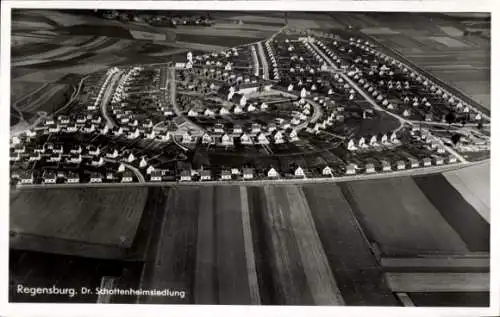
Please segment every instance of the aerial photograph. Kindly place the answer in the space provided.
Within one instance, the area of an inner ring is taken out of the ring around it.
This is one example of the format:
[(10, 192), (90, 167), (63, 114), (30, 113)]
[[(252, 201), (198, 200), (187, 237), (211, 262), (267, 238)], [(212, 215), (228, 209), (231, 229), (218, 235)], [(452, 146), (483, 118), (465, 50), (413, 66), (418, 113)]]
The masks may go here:
[(9, 302), (243, 305), (476, 307), (490, 307), (490, 96), (491, 14), (469, 12), (346, 12), (33, 9), (11, 10), (10, 101)]

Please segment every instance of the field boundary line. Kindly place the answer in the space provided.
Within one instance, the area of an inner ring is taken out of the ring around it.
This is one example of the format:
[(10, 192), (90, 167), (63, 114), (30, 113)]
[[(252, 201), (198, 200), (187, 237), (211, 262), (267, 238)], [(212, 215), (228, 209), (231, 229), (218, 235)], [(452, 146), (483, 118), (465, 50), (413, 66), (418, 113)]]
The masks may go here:
[(248, 279), (250, 291), (251, 304), (256, 305), (260, 305), (261, 301), (258, 282), (254, 249), (252, 235), (250, 215), (248, 199), (247, 187), (240, 185), (241, 208), (243, 231), (244, 242), (247, 266), (248, 275)]

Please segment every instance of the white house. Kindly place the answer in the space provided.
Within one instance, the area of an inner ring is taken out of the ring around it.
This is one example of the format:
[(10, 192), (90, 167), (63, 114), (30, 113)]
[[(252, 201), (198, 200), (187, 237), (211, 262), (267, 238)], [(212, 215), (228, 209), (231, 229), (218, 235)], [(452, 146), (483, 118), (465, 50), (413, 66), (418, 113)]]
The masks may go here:
[(397, 170), (402, 170), (406, 169), (406, 165), (404, 161), (403, 160), (399, 160), (398, 162), (397, 160)]
[(346, 166), (346, 175), (352, 175), (356, 174), (356, 167), (355, 165), (351, 163)]
[(276, 144), (280, 144), (284, 143), (284, 137), (282, 131), (276, 131), (276, 132), (273, 137), (274, 139), (274, 143)]
[(227, 135), (229, 134), (224, 134), (222, 137), (222, 145), (225, 146), (230, 146), (234, 145), (234, 141), (232, 136)]
[(379, 145), (377, 141), (377, 136), (375, 135), (373, 135), (370, 139), (369, 145), (375, 147), (377, 147)]
[(147, 162), (145, 158), (146, 157), (142, 157), (140, 162), (139, 165), (140, 168), (145, 168), (147, 166)]
[(291, 142), (295, 142), (299, 140), (297, 133), (297, 131), (295, 130), (293, 130), (289, 133), (289, 137)]
[(269, 144), (269, 140), (267, 138), (263, 133), (259, 133), (257, 136), (257, 143), (260, 144)]
[(296, 168), (294, 172), (294, 176), (299, 177), (300, 177), (304, 178), (305, 176), (305, 175), (304, 171), (300, 166)]
[(182, 141), (180, 141), (184, 144), (188, 144), (193, 143), (193, 136), (187, 132), (185, 132), (182, 137)]
[(244, 133), (240, 138), (241, 139), (241, 143), (246, 145), (250, 145), (253, 144), (253, 143), (250, 136), (248, 134)]
[(365, 139), (366, 138), (362, 137), (359, 139), (358, 146), (361, 148), (367, 148), (368, 146), (367, 144), (366, 146)]
[(365, 168), (365, 172), (368, 173), (374, 173), (375, 171), (375, 167), (373, 163), (369, 163), (367, 164), (366, 164)]
[(198, 116), (198, 112), (193, 109), (190, 109), (188, 112), (188, 117), (196, 117)]
[(214, 140), (213, 141), (212, 135), (211, 137), (208, 133), (204, 133), (206, 134), (203, 134), (202, 139), (202, 144), (213, 144)]
[(352, 140), (349, 140), (347, 147), (347, 148), (349, 151), (353, 151), (357, 150), (357, 146), (356, 148), (354, 140), (350, 139)]
[(275, 168), (270, 168), (267, 173), (267, 177), (270, 178), (275, 178), (279, 177), (279, 175)]
[(395, 144), (399, 144), (400, 142), (397, 137), (396, 133), (394, 131), (391, 135), (390, 140), (391, 143)]
[(219, 110), (219, 115), (228, 115), (230, 113), (229, 110), (223, 107), (222, 106)]
[(392, 170), (390, 163), (387, 161), (384, 160), (381, 162), (382, 166), (382, 171), (387, 172)]
[(324, 167), (322, 171), (322, 175), (327, 176), (333, 176), (333, 172), (331, 168), (329, 166), (325, 166), (327, 167)]

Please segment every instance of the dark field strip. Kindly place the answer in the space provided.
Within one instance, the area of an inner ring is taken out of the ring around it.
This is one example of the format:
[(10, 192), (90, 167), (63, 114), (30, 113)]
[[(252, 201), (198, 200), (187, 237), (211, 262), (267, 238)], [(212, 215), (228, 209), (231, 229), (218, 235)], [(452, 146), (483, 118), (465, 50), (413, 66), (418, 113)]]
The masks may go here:
[(414, 177), (415, 182), (426, 196), (431, 201), (441, 214), (460, 236), (466, 244), (470, 251), (482, 251), (489, 252), (490, 248), (490, 226), (469, 203), (465, 201), (458, 191), (449, 183), (443, 175), (439, 174), (423, 176)]
[(189, 42), (203, 44), (219, 45), (227, 47), (233, 47), (251, 43), (252, 43), (257, 41), (265, 37), (254, 37), (232, 36), (231, 35), (225, 36), (212, 36), (204, 35), (182, 34), (176, 34), (176, 41)]
[(241, 205), (239, 187), (235, 186), (219, 186), (215, 188), (215, 204), (218, 208), (214, 211), (216, 219), (217, 251), (218, 299), (218, 304), (225, 304), (238, 305), (251, 304), (249, 291), (242, 223), (241, 214)]
[(434, 292), (432, 293), (407, 293), (416, 306), (430, 306), (437, 307), (435, 306), (448, 307), (489, 307), (489, 292)]
[(171, 188), (165, 211), (166, 215), (163, 221), (161, 229), (162, 234), (159, 238), (154, 271), (151, 281), (146, 286), (159, 289), (167, 288), (173, 290), (186, 291), (186, 298), (182, 299), (178, 297), (159, 297), (153, 296), (149, 298), (149, 303), (167, 304), (194, 303), (192, 292), (194, 288), (194, 277), (196, 257), (196, 243), (199, 196), (197, 188)]
[(356, 220), (348, 203), (343, 196), (339, 187), (333, 184), (319, 186), (315, 185), (302, 186), (317, 229), (331, 268), (344, 299), (347, 305), (374, 306), (399, 306), (398, 302), (384, 281), (383, 273), (362, 234), (357, 227)]
[(59, 45), (50, 43), (28, 43), (30, 44), (25, 44), (20, 46), (12, 47), (11, 48), (11, 57), (14, 58), (18, 57), (29, 56), (35, 54), (43, 53), (49, 51), (54, 50), (60, 47)]
[(272, 273), (271, 268), (271, 264), (269, 260), (272, 255), (272, 250), (268, 244), (269, 238), (269, 233), (265, 231), (263, 215), (259, 210), (265, 210), (265, 194), (261, 187), (247, 187), (247, 188), (250, 217), (254, 250), (255, 263), (259, 288), (259, 292), (262, 305), (274, 305), (278, 300), (274, 287), (275, 283), (277, 283), (276, 278)]
[(204, 186), (200, 188), (200, 198), (198, 222), (198, 230), (195, 280), (193, 292), (194, 299), (196, 304), (201, 304), (212, 305), (218, 303), (218, 288), (217, 269), (215, 257), (216, 253), (216, 245), (215, 241), (216, 223), (214, 217), (215, 204), (214, 195), (214, 187)]
[(86, 35), (103, 36), (124, 38), (129, 39), (133, 39), (133, 38), (129, 31), (122, 27), (118, 26), (113, 26), (109, 25), (105, 26), (88, 24), (81, 24), (72, 26), (58, 28), (55, 32), (59, 32), (63, 34), (80, 35)]

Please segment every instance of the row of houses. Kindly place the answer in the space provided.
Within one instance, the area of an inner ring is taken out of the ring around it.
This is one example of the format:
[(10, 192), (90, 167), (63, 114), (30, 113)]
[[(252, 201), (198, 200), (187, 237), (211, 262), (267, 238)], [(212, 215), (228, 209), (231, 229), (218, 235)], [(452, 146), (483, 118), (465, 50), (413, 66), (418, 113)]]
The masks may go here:
[[(206, 108), (203, 110), (199, 110), (195, 108), (188, 109), (187, 116), (190, 117), (210, 117), (223, 116), (233, 114), (237, 115), (247, 113), (253, 113), (261, 111), (265, 111), (269, 109), (269, 105), (267, 103), (263, 102), (259, 104), (252, 103), (247, 105), (245, 100), (245, 105), (236, 104), (229, 108), (222, 106), (217, 109), (210, 108)], [(247, 98), (243, 96), (242, 98)]]
[(357, 142), (353, 139), (348, 140), (347, 149), (350, 151), (355, 151), (359, 149), (365, 149), (377, 147), (382, 146), (396, 145), (401, 144), (395, 132), (392, 132), (389, 138), (387, 134), (382, 134), (379, 139), (379, 135), (372, 135), (369, 139), (368, 144), (365, 137), (360, 137)]

